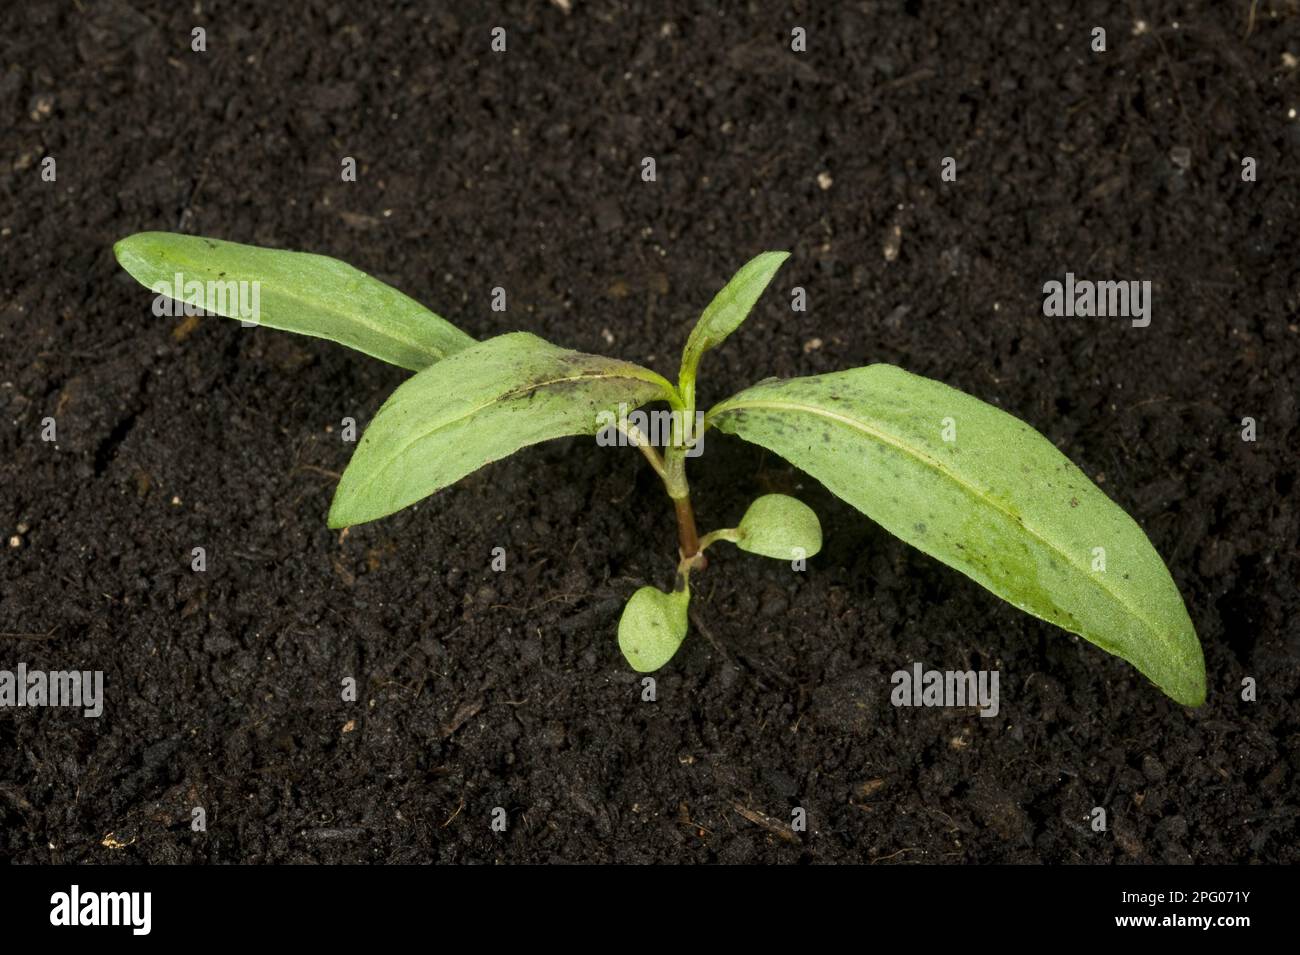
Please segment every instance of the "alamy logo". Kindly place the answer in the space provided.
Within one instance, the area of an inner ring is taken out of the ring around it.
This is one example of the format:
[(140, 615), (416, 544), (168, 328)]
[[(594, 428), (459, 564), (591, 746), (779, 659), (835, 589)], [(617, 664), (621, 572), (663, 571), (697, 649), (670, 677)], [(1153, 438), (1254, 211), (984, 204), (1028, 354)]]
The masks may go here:
[(1151, 281), (1109, 281), (1076, 280), (1073, 272), (1067, 272), (1064, 283), (1052, 279), (1043, 285), (1044, 296), (1043, 314), (1048, 317), (1130, 317), (1132, 327), (1148, 327), (1151, 319)]
[(629, 411), (627, 403), (620, 403), (618, 411), (599, 411), (596, 416), (598, 430), (596, 436), (597, 444), (602, 447), (631, 446), (645, 443), (654, 447), (683, 446), (685, 457), (694, 458), (702, 455), (705, 412), (697, 411), (693, 418), (676, 410), (656, 410), (649, 412), (639, 409)]
[(77, 884), (73, 884), (69, 892), (56, 892), (51, 897), (50, 923), (54, 926), (131, 926), (134, 935), (148, 935), (151, 930), (151, 892), (82, 892)]
[(185, 280), (182, 273), (176, 272), (172, 281), (162, 280), (154, 284), (151, 289), (155, 294), (152, 310), (154, 315), (160, 317), (194, 316), (211, 313), (238, 319), (248, 327), (260, 323), (260, 281), (211, 280), (203, 281), (195, 279)]
[(103, 713), (103, 671), (54, 671), (28, 670), (25, 663), (19, 663), (15, 671), (0, 670), (0, 707), (81, 707), (85, 717), (96, 718)]
[(952, 671), (924, 670), (922, 663), (916, 662), (910, 670), (896, 670), (890, 678), (895, 687), (891, 693), (891, 703), (897, 707), (923, 706), (928, 707), (956, 707), (979, 706), (981, 717), (994, 718), (999, 710), (999, 671)]

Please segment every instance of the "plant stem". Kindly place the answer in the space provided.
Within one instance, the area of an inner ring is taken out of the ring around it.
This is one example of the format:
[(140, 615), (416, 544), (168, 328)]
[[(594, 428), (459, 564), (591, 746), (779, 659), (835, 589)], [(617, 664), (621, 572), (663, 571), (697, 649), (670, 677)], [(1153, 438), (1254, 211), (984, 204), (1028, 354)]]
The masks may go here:
[(715, 530), (703, 536), (700, 540), (700, 550), (702, 551), (708, 548), (712, 544), (719, 540), (725, 540), (733, 543), (739, 539), (740, 533), (738, 529), (734, 528), (728, 528)]
[(690, 573), (694, 570), (703, 569), (708, 562), (702, 552), (690, 558), (683, 558), (679, 560), (674, 591), (689, 590)]
[(659, 477), (667, 484), (667, 476), (663, 459), (658, 452), (646, 437), (635, 425), (628, 423), (626, 427), (622, 429), (631, 443), (643, 453)]
[(629, 423), (620, 427), (631, 443), (641, 451), (664, 483), (666, 489), (674, 504), (678, 527), (680, 557), (687, 569), (704, 569), (708, 562), (704, 557), (695, 521), (685, 474), (685, 448), (680, 444), (681, 434), (675, 432), (675, 443), (667, 448), (663, 457), (636, 426)]
[[(666, 489), (673, 501), (677, 518), (680, 556), (684, 560), (690, 560), (697, 569), (703, 569), (708, 565), (701, 553), (698, 533), (685, 472), (685, 448), (681, 440), (674, 440), (673, 444), (666, 448), (664, 456)], [(674, 437), (681, 438), (676, 432)]]
[(678, 523), (679, 543), (682, 559), (692, 559), (701, 553), (700, 542), (694, 519), (693, 509), (688, 495), (687, 497), (673, 499)]

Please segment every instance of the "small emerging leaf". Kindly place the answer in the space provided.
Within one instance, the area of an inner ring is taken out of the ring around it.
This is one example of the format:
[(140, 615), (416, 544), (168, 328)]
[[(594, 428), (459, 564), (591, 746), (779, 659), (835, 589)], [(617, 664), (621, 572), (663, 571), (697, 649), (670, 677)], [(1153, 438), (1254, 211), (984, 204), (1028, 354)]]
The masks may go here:
[(757, 498), (750, 506), (738, 527), (739, 535), (734, 543), (742, 550), (781, 560), (811, 557), (820, 551), (822, 543), (822, 531), (817, 515), (810, 507), (795, 498), (779, 494), (769, 494)]
[(652, 672), (662, 667), (674, 656), (684, 639), (688, 628), (687, 617), (690, 594), (688, 586), (668, 594), (647, 585), (636, 591), (628, 601), (620, 618), (618, 636), (620, 648), (628, 662), (638, 672)]
[(1205, 700), (1205, 671), (1201, 648), (1176, 584), (1141, 528), (1041, 434), (1011, 415), (948, 386), (885, 364), (831, 374), (761, 383), (717, 405), (707, 416), (712, 423), (781, 455), (900, 538), (963, 573), (1017, 607), (1079, 635), (1132, 663), (1177, 702), (1196, 707)]
[(523, 447), (564, 435), (595, 434), (601, 427), (600, 414), (614, 414), (623, 402), (629, 410), (651, 401), (676, 397), (670, 384), (658, 374), (632, 363), (559, 348), (529, 333), (500, 335), (460, 352), (415, 375), (396, 389), (369, 425), (337, 487), (329, 518), (330, 528), (350, 526), (386, 516)]
[(122, 267), (149, 290), (230, 318), (249, 318), (240, 312), (242, 290), (244, 306), (252, 302), (256, 281), (256, 324), (337, 342), (389, 363), (417, 371), (474, 344), (476, 340), (399, 291), (338, 260), (320, 255), (269, 249), (203, 237), (159, 232), (144, 232), (116, 242), (114, 252)]
[(708, 305), (692, 330), (684, 349), (679, 378), (680, 391), (687, 407), (693, 409), (697, 367), (703, 353), (719, 344), (742, 324), (782, 263), (789, 257), (789, 252), (765, 252), (752, 259), (742, 267)]

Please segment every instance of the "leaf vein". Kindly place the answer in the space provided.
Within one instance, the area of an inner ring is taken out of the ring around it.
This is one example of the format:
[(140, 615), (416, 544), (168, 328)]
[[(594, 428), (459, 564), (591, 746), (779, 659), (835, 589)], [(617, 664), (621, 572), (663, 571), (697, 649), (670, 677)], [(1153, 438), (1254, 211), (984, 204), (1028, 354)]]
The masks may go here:
[(964, 491), (1015, 521), (1046, 548), (1059, 556), (1067, 565), (1080, 572), (1083, 578), (1122, 606), (1136, 619), (1145, 625), (1149, 632), (1164, 643), (1172, 647), (1172, 638), (1168, 636), (1119, 592), (1111, 589), (1020, 517), (945, 466), (941, 461), (860, 420), (813, 405), (791, 402), (761, 401), (748, 400), (734, 403), (725, 403), (708, 416), (723, 415), (736, 409), (762, 409), (782, 411), (798, 411), (832, 420), (859, 431), (910, 456), (950, 479)]

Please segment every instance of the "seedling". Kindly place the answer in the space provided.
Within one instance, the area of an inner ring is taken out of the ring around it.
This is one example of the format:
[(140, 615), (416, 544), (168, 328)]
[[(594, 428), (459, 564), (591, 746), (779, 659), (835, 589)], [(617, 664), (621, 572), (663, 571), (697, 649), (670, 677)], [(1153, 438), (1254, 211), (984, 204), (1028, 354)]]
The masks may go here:
[[(709, 427), (751, 441), (783, 457), (898, 537), (968, 576), (1009, 603), (1127, 660), (1178, 703), (1199, 706), (1206, 696), (1203, 654), (1182, 599), (1166, 567), (1139, 526), (1045, 438), (1012, 415), (945, 385), (883, 363), (812, 377), (762, 381), (711, 407), (697, 424), (696, 374), (702, 356), (740, 327), (788, 253), (766, 252), (747, 262), (706, 308), (687, 340), (676, 384), (637, 364), (560, 348), (524, 331), (477, 341), (396, 290), (334, 259), (166, 233), (139, 233), (115, 244), (116, 258), (133, 277), (157, 293), (229, 317), (248, 319), (238, 302), (259, 301), (258, 324), (335, 341), (417, 373), (392, 393), (369, 425), (337, 487), (328, 524), (339, 529), (383, 518), (518, 450), (550, 438), (618, 428), (646, 456), (672, 501), (678, 526), (679, 557), (673, 590), (643, 587), (630, 596), (619, 623), (619, 646), (636, 671), (650, 672), (668, 663), (686, 636), (691, 577), (706, 568), (705, 550), (723, 540), (754, 554), (796, 562), (815, 556), (823, 540), (817, 516), (804, 504), (783, 494), (756, 499), (737, 527), (698, 534), (686, 474), (686, 460)], [(628, 411), (657, 401), (672, 411), (671, 440), (660, 451), (627, 417)], [(260, 290), (260, 296), (237, 295), (247, 282)]]

